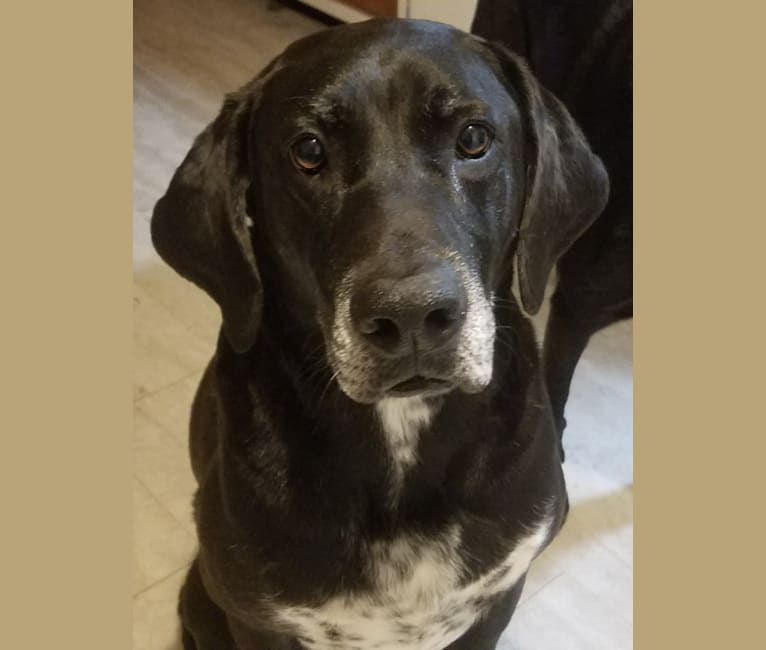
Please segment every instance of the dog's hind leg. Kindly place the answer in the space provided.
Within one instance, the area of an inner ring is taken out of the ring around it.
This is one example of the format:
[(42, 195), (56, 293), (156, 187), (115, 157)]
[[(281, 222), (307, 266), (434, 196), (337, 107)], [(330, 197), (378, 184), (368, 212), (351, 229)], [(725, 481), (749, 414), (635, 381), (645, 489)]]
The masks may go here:
[(574, 372), (592, 334), (600, 328), (596, 326), (586, 326), (578, 321), (561, 301), (553, 300), (545, 332), (543, 359), (546, 386), (549, 394), (554, 420), (558, 433), (562, 437), (566, 422), (564, 414)]
[(178, 611), (181, 619), (182, 629), (182, 641), (184, 650), (237, 650), (237, 646), (232, 638), (225, 613), (212, 601), (203, 584), (198, 566), (198, 561), (196, 557), (189, 570), (180, 594)]
[(544, 338), (543, 359), (545, 378), (556, 426), (561, 436), (566, 424), (564, 412), (576, 366), (592, 335), (615, 322), (632, 317), (632, 226), (630, 214), (605, 213), (572, 247), (558, 263), (558, 282), (553, 296)]

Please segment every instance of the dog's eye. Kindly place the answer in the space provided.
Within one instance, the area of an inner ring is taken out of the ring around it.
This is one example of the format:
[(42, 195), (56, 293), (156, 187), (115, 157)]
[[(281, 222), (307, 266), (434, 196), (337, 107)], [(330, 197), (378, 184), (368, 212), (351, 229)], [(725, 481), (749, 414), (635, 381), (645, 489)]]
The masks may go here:
[(321, 167), (325, 160), (325, 154), (324, 149), (320, 141), (314, 136), (304, 136), (292, 145), (290, 151), (293, 164), (301, 171), (307, 173), (316, 173)]
[(492, 141), (492, 134), (486, 126), (476, 123), (472, 123), (463, 128), (458, 138), (457, 145), (459, 153), (468, 158), (478, 158), (484, 155), (487, 151)]

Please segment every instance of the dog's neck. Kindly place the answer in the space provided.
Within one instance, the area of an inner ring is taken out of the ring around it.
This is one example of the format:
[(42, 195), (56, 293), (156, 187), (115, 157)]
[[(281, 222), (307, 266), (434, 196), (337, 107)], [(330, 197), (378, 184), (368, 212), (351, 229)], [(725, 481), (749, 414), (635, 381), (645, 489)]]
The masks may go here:
[[(322, 358), (324, 350), (315, 333), (286, 328), (283, 320), (272, 317), (263, 321), (257, 344), (247, 355), (235, 355), (223, 340), (219, 352), (219, 380), (229, 384), (226, 394), (240, 395), (238, 403), (225, 406), (227, 414), (239, 411), (240, 415), (231, 422), (227, 435), (236, 439), (241, 453), (256, 459), (259, 472), (274, 472), (276, 481), (278, 469), (262, 467), (263, 448), (284, 447), (308, 463), (308, 472), (334, 472), (333, 480), (348, 490), (362, 484), (383, 509), (418, 508), (429, 492), (438, 491), (452, 473), (462, 446), (485, 435), (486, 423), (483, 418), (493, 400), (508, 414), (505, 437), (513, 436), (513, 420), (522, 408), (532, 368), (515, 353), (532, 347), (515, 343), (508, 337), (533, 335), (524, 332), (526, 320), (500, 318), (496, 348), (495, 373), (498, 380), (479, 395), (467, 395), (457, 390), (440, 397), (385, 398), (372, 406), (354, 402), (343, 393)], [(514, 386), (512, 395), (498, 395), (498, 385)], [(258, 424), (258, 434), (254, 435), (253, 412), (265, 421)], [(317, 456), (332, 459), (331, 464), (322, 465), (313, 461)], [(258, 436), (271, 436), (270, 440), (259, 440)], [(325, 480), (317, 474), (317, 485)]]
[(398, 499), (408, 472), (417, 461), (420, 431), (430, 426), (433, 415), (440, 406), (439, 402), (427, 402), (423, 397), (403, 397), (401, 398), (385, 398), (376, 404), (375, 408), (381, 427), (381, 432), (389, 453), (391, 466), (389, 492), (389, 497), (394, 503)]

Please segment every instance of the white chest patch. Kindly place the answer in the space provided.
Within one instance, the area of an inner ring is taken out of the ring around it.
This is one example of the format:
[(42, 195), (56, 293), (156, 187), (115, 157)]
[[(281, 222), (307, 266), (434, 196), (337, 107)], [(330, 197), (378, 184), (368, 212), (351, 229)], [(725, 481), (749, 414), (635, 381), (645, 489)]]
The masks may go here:
[(369, 551), (369, 571), (374, 587), (368, 592), (333, 597), (316, 607), (289, 606), (276, 610), (277, 619), (296, 635), (303, 646), (312, 650), (441, 650), (463, 635), (491, 605), (491, 599), (509, 590), (524, 573), (547, 539), (552, 520), (547, 516), (510, 551), (506, 558), (490, 571), (467, 585), (461, 580), (463, 568), (457, 551), (460, 543), (460, 530), (456, 525), (437, 540), (408, 537), (398, 539), (391, 543), (374, 544)]
[(420, 430), (429, 425), (432, 415), (431, 410), (422, 398), (418, 397), (386, 398), (377, 403), (376, 409), (391, 457), (390, 493), (393, 500), (398, 497), (406, 471), (417, 461), (417, 450)]

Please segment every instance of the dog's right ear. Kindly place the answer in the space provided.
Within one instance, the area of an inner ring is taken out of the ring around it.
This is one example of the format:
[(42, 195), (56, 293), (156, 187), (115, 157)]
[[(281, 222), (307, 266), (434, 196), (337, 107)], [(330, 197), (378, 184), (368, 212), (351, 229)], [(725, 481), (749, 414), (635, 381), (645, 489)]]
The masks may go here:
[(585, 137), (564, 105), (538, 82), (522, 58), (500, 45), (481, 41), (494, 55), (501, 68), (507, 87), (519, 104), (525, 124), (527, 171), (526, 197), (520, 225), (517, 258), (521, 299), (525, 310), (530, 314), (537, 313), (543, 301), (547, 280), (557, 261), (602, 212), (609, 197), (609, 179), (603, 163), (592, 151)]
[(221, 309), (224, 333), (232, 348), (240, 353), (248, 350), (254, 343), (260, 322), (262, 306), (262, 286), (251, 243), (246, 210), (245, 193), (250, 182), (249, 155), (253, 133), (253, 113), (259, 102), (264, 82), (272, 68), (273, 63), (261, 75), (238, 91), (228, 95), (218, 116), (196, 139), (191, 149), (175, 173), (165, 194), (154, 207), (151, 223), (152, 241), (162, 259), (184, 277), (199, 286), (213, 298)]

